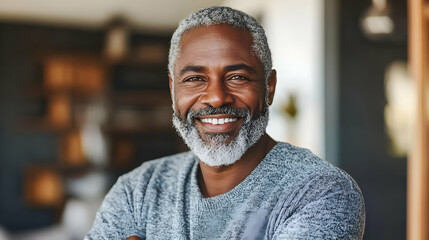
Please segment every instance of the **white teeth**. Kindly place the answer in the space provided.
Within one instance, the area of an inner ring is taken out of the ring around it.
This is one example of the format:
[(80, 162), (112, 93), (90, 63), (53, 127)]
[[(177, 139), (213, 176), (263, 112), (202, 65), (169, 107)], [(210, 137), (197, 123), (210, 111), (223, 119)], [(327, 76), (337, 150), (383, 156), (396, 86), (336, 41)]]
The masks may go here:
[(218, 118), (220, 119), (216, 118), (200, 118), (201, 122), (214, 124), (215, 125), (223, 124), (231, 122), (233, 122), (237, 121), (237, 118)]

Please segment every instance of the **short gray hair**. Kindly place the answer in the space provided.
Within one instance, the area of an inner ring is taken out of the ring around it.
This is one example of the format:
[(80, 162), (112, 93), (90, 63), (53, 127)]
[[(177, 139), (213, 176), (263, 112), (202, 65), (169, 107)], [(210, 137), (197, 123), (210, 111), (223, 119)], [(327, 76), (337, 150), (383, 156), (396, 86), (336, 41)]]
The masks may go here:
[(180, 22), (178, 27), (174, 33), (171, 40), (168, 61), (168, 68), (170, 76), (173, 77), (174, 64), (180, 52), (180, 41), (183, 34), (189, 30), (201, 26), (209, 26), (219, 24), (227, 24), (239, 29), (245, 30), (249, 32), (253, 38), (252, 51), (261, 62), (264, 67), (265, 81), (267, 82), (271, 72), (272, 66), (271, 52), (269, 48), (265, 32), (261, 25), (257, 21), (257, 20), (245, 13), (228, 7), (220, 6), (214, 6), (207, 8), (198, 10), (187, 17)]

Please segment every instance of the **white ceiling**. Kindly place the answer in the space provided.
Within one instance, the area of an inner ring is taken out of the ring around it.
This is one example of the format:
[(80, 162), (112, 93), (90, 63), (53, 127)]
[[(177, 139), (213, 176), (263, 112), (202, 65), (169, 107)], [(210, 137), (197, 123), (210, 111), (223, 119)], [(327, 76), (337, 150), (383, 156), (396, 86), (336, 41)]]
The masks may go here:
[(148, 29), (160, 31), (169, 31), (175, 28), (181, 19), (191, 12), (201, 8), (213, 5), (224, 5), (224, 0), (22, 0), (21, 0), (0, 0), (0, 20), (6, 20), (50, 24), (65, 25), (85, 27), (98, 27), (102, 26), (114, 16), (124, 16), (132, 26), (141, 29)]

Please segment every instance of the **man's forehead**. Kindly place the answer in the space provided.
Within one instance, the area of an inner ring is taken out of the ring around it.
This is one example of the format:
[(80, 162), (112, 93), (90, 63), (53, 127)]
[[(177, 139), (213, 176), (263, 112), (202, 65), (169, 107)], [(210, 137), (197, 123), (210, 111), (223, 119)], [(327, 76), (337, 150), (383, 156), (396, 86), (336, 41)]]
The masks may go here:
[(183, 33), (181, 38), (180, 45), (182, 47), (187, 44), (190, 39), (197, 38), (201, 39), (208, 36), (212, 37), (227, 38), (232, 39), (232, 35), (239, 36), (241, 40), (246, 40), (251, 43), (253, 40), (252, 36), (249, 31), (235, 27), (231, 25), (227, 24), (215, 24), (213, 25), (205, 26), (205, 25), (192, 28)]
[[(181, 41), (180, 49), (176, 64), (175, 74), (179, 75), (187, 65), (196, 66), (222, 65), (222, 67), (226, 67), (228, 65), (235, 65), (239, 64), (243, 65), (252, 66), (252, 68), (258, 68), (263, 67), (258, 58), (252, 53), (252, 36), (246, 31), (228, 26), (229, 25), (214, 25), (212, 26), (205, 26), (196, 28), (191, 30), (184, 35)], [(261, 66), (256, 66), (260, 64)]]
[(213, 58), (218, 57), (222, 52), (229, 56), (234, 55), (238, 57), (251, 57), (248, 55), (253, 55), (252, 50), (252, 37), (249, 32), (228, 25), (220, 24), (218, 25), (203, 26), (194, 28), (186, 32), (182, 37), (180, 44), (180, 49), (178, 59), (179, 60), (183, 57), (197, 57), (197, 56)]

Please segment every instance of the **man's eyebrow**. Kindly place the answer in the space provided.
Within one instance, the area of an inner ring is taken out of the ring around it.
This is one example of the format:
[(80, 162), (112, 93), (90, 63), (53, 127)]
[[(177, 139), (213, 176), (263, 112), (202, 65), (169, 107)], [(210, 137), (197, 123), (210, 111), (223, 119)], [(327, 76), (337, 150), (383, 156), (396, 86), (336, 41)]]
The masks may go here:
[[(250, 66), (245, 64), (232, 64), (234, 65), (229, 65), (224, 68), (224, 69), (226, 72), (239, 70), (245, 70), (252, 73), (256, 72), (256, 70)], [(185, 74), (187, 72), (202, 72), (206, 70), (207, 69), (203, 66), (192, 65), (188, 65), (181, 69), (180, 74), (181, 75)]]
[(252, 73), (254, 73), (256, 70), (250, 66), (245, 64), (236, 64), (234, 65), (229, 65), (225, 67), (225, 71), (230, 72), (228, 71), (242, 70), (242, 69)]
[(203, 72), (205, 69), (206, 68), (202, 66), (188, 65), (186, 66), (180, 71), (180, 75), (182, 75), (187, 72)]

